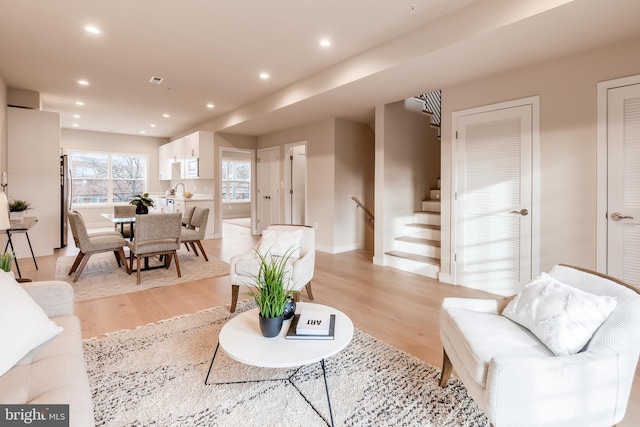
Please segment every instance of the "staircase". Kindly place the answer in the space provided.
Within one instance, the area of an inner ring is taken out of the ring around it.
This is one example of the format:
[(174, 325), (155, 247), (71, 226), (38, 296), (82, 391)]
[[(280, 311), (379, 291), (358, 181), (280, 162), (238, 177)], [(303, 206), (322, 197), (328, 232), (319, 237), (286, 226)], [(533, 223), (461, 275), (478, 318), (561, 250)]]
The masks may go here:
[(430, 198), (422, 202), (422, 210), (414, 213), (412, 222), (404, 225), (404, 235), (395, 238), (394, 245), (394, 250), (385, 253), (385, 265), (402, 270), (407, 271), (437, 279), (440, 271), (440, 189), (430, 189)]

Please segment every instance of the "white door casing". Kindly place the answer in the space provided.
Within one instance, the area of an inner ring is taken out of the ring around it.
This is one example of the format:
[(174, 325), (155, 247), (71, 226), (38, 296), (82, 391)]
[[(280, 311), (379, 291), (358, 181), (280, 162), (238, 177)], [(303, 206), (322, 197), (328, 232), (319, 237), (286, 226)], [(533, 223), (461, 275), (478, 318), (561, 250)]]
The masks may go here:
[(454, 113), (454, 132), (457, 136), (454, 152), (452, 198), (453, 203), (452, 252), (454, 283), (502, 295), (511, 295), (519, 291), (539, 271), (538, 202), (537, 167), (539, 101), (537, 97), (525, 99)]
[(258, 209), (258, 219), (257, 230), (259, 234), (271, 224), (280, 222), (279, 216), (280, 200), (279, 184), (280, 182), (279, 147), (270, 147), (272, 148), (261, 149), (257, 151), (257, 187)]
[(607, 274), (617, 277), (633, 285), (640, 286), (640, 84), (613, 88), (608, 90), (607, 99), (607, 184)]
[(284, 203), (285, 207), (285, 223), (290, 224), (307, 224), (307, 214), (306, 210), (307, 202), (306, 192), (307, 182), (307, 160), (306, 145), (307, 141), (301, 141), (284, 145), (285, 158), (285, 177), (284, 175), (285, 189)]

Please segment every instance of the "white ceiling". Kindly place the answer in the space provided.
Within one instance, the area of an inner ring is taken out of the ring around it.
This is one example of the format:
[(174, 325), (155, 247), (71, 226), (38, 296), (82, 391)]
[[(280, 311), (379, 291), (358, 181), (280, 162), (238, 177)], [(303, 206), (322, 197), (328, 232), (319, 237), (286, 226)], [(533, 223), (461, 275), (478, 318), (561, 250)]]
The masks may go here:
[[(76, 122), (78, 129), (166, 137), (178, 135), (205, 123), (207, 128), (251, 135), (258, 135), (321, 118), (339, 116), (371, 124), (374, 107), (462, 81), (640, 35), (640, 0), (383, 0), (107, 0), (0, 0), (0, 75), (7, 86), (40, 92), (43, 110), (60, 112), (62, 127), (69, 128)], [(87, 24), (101, 28), (103, 34), (93, 35), (83, 30)], [(165, 78), (161, 86), (147, 83), (152, 75)], [(326, 49), (318, 45), (321, 38), (329, 38), (333, 44)], [(262, 81), (257, 75), (266, 70), (272, 77)], [(91, 83), (83, 88), (77, 82), (81, 78)], [(86, 102), (82, 108), (75, 105), (77, 99)], [(216, 104), (213, 110), (205, 108), (208, 102)]]

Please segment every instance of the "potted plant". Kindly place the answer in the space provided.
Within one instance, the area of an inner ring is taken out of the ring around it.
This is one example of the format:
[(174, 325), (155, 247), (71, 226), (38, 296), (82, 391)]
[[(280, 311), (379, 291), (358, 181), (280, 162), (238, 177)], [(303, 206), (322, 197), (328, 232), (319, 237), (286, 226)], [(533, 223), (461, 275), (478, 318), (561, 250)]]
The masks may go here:
[(30, 209), (31, 205), (30, 203), (24, 200), (16, 199), (18, 200), (10, 200), (9, 205), (10, 219), (15, 220), (22, 220), (27, 210)]
[(133, 199), (129, 203), (136, 206), (136, 214), (148, 214), (148, 207), (154, 207), (155, 205), (154, 200), (149, 197), (149, 193), (145, 193), (143, 194), (139, 194), (135, 195)]
[(0, 269), (1, 269), (6, 272), (10, 272), (12, 267), (12, 263), (14, 258), (14, 253), (11, 251), (6, 251), (5, 253), (0, 255)]
[(272, 256), (269, 252), (262, 254), (256, 251), (259, 259), (259, 270), (257, 275), (253, 277), (255, 288), (250, 287), (250, 292), (258, 305), (259, 313), (260, 328), (263, 336), (271, 338), (277, 336), (281, 330), (284, 318), (285, 307), (289, 302), (289, 297), (291, 292), (289, 287), (290, 275), (286, 270), (286, 264), (292, 251), (293, 250), (289, 250), (281, 257)]

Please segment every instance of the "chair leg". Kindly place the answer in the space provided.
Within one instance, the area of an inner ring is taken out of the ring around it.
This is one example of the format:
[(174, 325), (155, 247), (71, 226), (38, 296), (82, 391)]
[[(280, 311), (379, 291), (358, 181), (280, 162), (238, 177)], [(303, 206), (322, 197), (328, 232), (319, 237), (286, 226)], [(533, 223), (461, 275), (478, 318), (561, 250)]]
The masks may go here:
[(76, 258), (75, 259), (73, 264), (70, 270), (68, 275), (70, 276), (71, 275), (75, 272), (78, 267), (78, 266), (84, 257), (86, 255), (82, 252), (79, 252)]
[(445, 387), (449, 380), (451, 375), (452, 369), (452, 365), (450, 360), (445, 350), (443, 348), (443, 362), (439, 384), (440, 387)]
[(141, 276), (141, 263), (140, 265), (141, 260), (141, 256), (137, 255), (136, 257), (137, 263), (137, 279), (136, 284), (138, 285), (140, 284)]
[(119, 260), (119, 266), (122, 265), (124, 266), (126, 271), (127, 271), (127, 274), (130, 274), (127, 261), (126, 256), (122, 247), (117, 252), (117, 257)]
[(200, 250), (206, 262), (207, 260), (208, 262), (208, 258), (200, 240), (198, 240), (194, 243), (196, 243)]
[(232, 299), (230, 308), (230, 312), (233, 313), (235, 312), (238, 298), (239, 290), (239, 285), (232, 285)]
[(114, 250), (113, 252), (117, 263), (119, 269), (121, 266), (121, 262), (119, 257), (118, 250)]
[(311, 281), (309, 281), (305, 287), (307, 291), (308, 297), (309, 295), (310, 300), (314, 300), (314, 299), (311, 286)]
[(179, 277), (181, 277), (181, 273), (179, 263), (177, 251), (174, 250), (173, 252), (173, 256), (175, 259), (175, 263), (178, 276)]
[(77, 282), (79, 278), (91, 255), (92, 254), (85, 254), (82, 259), (79, 266), (78, 267), (76, 274), (74, 277), (73, 282)]
[(189, 246), (187, 242), (184, 242), (185, 247), (189, 253), (190, 249)]
[(133, 253), (133, 251), (130, 252), (129, 265), (128, 273), (130, 276), (133, 270), (133, 261), (136, 257)]
[(190, 245), (193, 250), (193, 252), (194, 252), (196, 256), (199, 256), (199, 254), (194, 242), (189, 242)]

